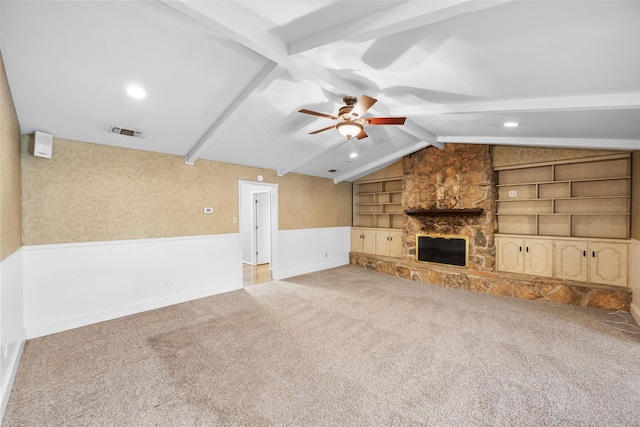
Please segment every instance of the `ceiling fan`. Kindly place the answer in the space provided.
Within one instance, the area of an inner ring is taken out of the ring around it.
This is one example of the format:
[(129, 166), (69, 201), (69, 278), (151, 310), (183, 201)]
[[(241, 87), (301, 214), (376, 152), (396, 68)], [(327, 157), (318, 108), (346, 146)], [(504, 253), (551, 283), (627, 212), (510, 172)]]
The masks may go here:
[(308, 114), (331, 119), (337, 121), (337, 124), (308, 133), (315, 134), (331, 129), (336, 128), (343, 135), (349, 139), (355, 136), (358, 139), (362, 139), (368, 136), (364, 130), (364, 126), (369, 125), (401, 125), (405, 123), (406, 117), (381, 117), (361, 118), (378, 100), (364, 95), (359, 100), (353, 96), (346, 96), (343, 98), (344, 106), (340, 108), (337, 117), (332, 115), (316, 112), (311, 110), (303, 109), (299, 110), (300, 113)]

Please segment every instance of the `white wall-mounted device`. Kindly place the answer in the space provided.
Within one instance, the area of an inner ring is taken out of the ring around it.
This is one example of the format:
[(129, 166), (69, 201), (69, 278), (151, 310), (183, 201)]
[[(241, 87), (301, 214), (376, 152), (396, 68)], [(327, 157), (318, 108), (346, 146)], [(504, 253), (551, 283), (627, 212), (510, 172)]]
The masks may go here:
[(41, 157), (50, 159), (52, 158), (52, 154), (53, 136), (39, 131), (35, 131), (33, 140), (32, 149), (32, 154), (37, 157)]

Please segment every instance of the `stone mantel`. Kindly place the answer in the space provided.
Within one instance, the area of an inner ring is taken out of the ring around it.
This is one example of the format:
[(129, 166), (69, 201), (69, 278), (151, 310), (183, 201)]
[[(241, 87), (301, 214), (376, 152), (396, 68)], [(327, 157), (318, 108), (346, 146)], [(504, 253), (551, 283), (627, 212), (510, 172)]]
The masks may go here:
[(406, 209), (405, 212), (407, 215), (414, 216), (454, 216), (458, 215), (461, 216), (480, 215), (485, 211), (481, 208), (461, 208), (459, 209)]

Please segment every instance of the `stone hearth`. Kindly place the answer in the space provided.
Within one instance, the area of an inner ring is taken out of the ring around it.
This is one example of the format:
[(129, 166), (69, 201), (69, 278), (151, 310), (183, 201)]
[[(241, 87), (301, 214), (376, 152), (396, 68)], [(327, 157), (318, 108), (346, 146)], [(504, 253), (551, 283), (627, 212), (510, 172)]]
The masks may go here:
[(424, 282), (429, 284), (480, 292), (501, 296), (508, 296), (531, 300), (540, 300), (578, 306), (582, 306), (612, 310), (622, 310), (629, 311), (631, 300), (631, 291), (625, 288), (603, 285), (590, 285), (580, 282), (576, 282), (524, 275), (478, 271), (471, 271), (467, 269), (407, 261), (400, 261), (396, 258), (390, 258), (358, 253), (350, 253), (350, 264), (364, 267), (370, 270), (403, 278)]

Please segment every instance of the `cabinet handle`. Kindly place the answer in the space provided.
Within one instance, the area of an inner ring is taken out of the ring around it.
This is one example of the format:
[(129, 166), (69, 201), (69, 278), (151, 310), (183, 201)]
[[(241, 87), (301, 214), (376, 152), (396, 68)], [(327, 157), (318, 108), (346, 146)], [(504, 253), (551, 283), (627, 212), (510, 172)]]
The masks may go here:
[(592, 257), (595, 258), (595, 251), (592, 251)]
[(519, 249), (520, 252), (522, 252), (522, 246), (520, 246)]
[(587, 250), (583, 251), (583, 257), (586, 257), (586, 251)]
[(526, 248), (526, 252), (528, 253), (529, 252), (529, 248), (527, 246)]

